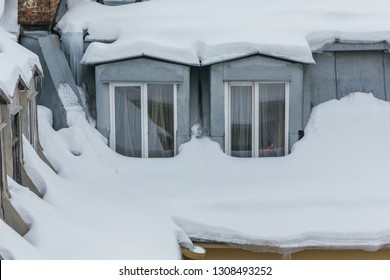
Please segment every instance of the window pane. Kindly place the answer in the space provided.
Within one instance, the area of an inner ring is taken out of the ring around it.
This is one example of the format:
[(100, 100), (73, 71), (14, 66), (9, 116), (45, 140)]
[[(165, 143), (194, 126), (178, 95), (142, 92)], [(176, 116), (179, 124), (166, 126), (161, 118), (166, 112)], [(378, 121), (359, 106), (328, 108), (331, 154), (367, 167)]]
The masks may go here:
[(141, 112), (141, 86), (127, 86), (125, 87), (115, 87), (115, 126), (116, 148), (117, 152), (123, 155), (133, 157), (142, 157)]
[(285, 84), (280, 83), (278, 84), (260, 84), (259, 87), (259, 157), (268, 157), (281, 156), (285, 155)]
[(237, 157), (252, 157), (252, 86), (231, 86), (231, 151), (231, 155)]
[(30, 127), (30, 142), (35, 150), (37, 149), (36, 129), (36, 103), (35, 98), (31, 100), (30, 100), (28, 104), (29, 108), (29, 112), (30, 116), (29, 115), (30, 121), (29, 125)]
[(148, 154), (150, 158), (160, 157), (164, 158), (166, 157), (174, 157), (174, 107), (173, 84), (150, 84), (147, 86), (148, 96)]

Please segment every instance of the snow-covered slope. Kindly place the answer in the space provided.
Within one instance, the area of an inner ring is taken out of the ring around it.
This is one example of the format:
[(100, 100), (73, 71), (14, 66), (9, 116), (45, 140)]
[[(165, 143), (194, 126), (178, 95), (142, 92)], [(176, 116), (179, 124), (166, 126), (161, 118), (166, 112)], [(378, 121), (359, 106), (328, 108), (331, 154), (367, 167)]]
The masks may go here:
[[(235, 158), (225, 155), (218, 144), (207, 138), (195, 138), (181, 146), (179, 155), (170, 159), (140, 159), (124, 157), (110, 150), (99, 133), (86, 122), (82, 114), (75, 111), (68, 112), (69, 127), (56, 132), (50, 126), (51, 111), (41, 107), (39, 112), (40, 138), (45, 153), (57, 171), (57, 175), (41, 162), (25, 140), (25, 166), (31, 177), (45, 192), (44, 200), (40, 200), (11, 181), (12, 202), (32, 227), (26, 238), (40, 253), (49, 258), (139, 259), (152, 258), (178, 258), (177, 242), (187, 242), (181, 228), (192, 238), (262, 247), (287, 252), (309, 247), (362, 248), (368, 250), (375, 250), (390, 243), (390, 194), (388, 165), (390, 167), (390, 103), (378, 100), (372, 94), (354, 93), (340, 100), (333, 100), (320, 105), (314, 109), (305, 131), (305, 137), (294, 146), (294, 150), (289, 156), (277, 158)], [(32, 255), (14, 254), (18, 258), (30, 258)], [(0, 241), (0, 255), (5, 245)], [(173, 225), (171, 217), (179, 227)]]
[(273, 1), (259, 0), (244, 0), (240, 1), (230, 0), (166, 0), (162, 1), (151, 1), (115, 7), (106, 6), (96, 3), (85, 3), (71, 8), (58, 24), (56, 28), (63, 33), (88, 31), (87, 39), (111, 41), (117, 40), (113, 43), (91, 43), (84, 56), (83, 62), (91, 64), (145, 55), (192, 65), (207, 64), (258, 53), (305, 63), (313, 63), (312, 50), (317, 49), (329, 42), (336, 40), (367, 42), (390, 41), (390, 2), (381, 0), (366, 1), (362, 0), (325, 1), (317, 0), (313, 1), (299, 0), (294, 1), (284, 0)]

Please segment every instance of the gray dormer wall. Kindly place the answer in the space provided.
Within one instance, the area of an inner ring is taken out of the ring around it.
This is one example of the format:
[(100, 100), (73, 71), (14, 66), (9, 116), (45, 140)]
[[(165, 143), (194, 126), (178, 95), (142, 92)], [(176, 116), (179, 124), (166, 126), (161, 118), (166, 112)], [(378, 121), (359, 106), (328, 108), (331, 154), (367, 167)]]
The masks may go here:
[(390, 56), (385, 44), (381, 43), (375, 44), (347, 44), (337, 43), (327, 47), (320, 53), (314, 53), (313, 55), (316, 65), (304, 65), (304, 97), (303, 104), (304, 124), (306, 125), (312, 109), (314, 106), (332, 99), (339, 99), (352, 92), (369, 92), (378, 98), (383, 100), (390, 101)]

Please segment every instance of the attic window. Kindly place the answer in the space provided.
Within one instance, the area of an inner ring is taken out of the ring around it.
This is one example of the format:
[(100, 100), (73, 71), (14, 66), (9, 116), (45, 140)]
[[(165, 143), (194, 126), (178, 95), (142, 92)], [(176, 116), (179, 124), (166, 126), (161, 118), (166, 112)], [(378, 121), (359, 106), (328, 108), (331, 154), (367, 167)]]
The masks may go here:
[(110, 144), (111, 148), (123, 155), (131, 157), (158, 158), (173, 157), (176, 152), (176, 96), (177, 88), (176, 84), (143, 84), (110, 84), (110, 91), (111, 128), (110, 137)]
[(232, 83), (226, 83), (225, 122), (225, 149), (226, 153), (235, 157), (269, 157), (282, 156), (288, 154), (288, 124), (288, 83), (280, 82), (236, 82)]
[(21, 153), (20, 124), (20, 114), (18, 113), (14, 115), (11, 115), (11, 123), (12, 141), (12, 145), (13, 165), (13, 179), (20, 184), (21, 184)]
[(28, 105), (28, 118), (29, 126), (28, 124), (29, 130), (29, 136), (28, 134), (29, 141), (32, 145), (35, 150), (37, 150), (37, 143), (36, 128), (37, 116), (36, 107), (37, 109), (36, 103), (35, 96), (33, 99), (29, 100)]

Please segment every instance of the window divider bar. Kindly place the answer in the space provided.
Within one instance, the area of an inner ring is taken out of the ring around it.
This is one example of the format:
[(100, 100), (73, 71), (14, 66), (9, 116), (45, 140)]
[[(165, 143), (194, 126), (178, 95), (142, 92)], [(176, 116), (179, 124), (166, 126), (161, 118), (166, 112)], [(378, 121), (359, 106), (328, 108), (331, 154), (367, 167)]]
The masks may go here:
[(109, 90), (110, 96), (109, 94), (110, 102), (110, 134), (109, 145), (112, 150), (116, 151), (116, 146), (115, 148), (116, 143), (116, 139), (115, 130), (116, 129), (115, 122), (115, 86), (114, 84), (110, 84), (109, 86)]
[(231, 113), (230, 109), (231, 99), (231, 86), (227, 81), (225, 84), (225, 111), (225, 142), (225, 152), (227, 155), (231, 155), (231, 140), (230, 142), (231, 134)]
[(252, 123), (253, 127), (252, 132), (253, 130), (253, 140), (254, 138), (253, 145), (253, 149), (252, 147), (254, 157), (258, 157), (259, 155), (259, 93), (259, 83), (254, 83), (253, 86), (254, 87), (253, 92), (253, 101), (254, 99), (253, 110), (254, 110)]
[(143, 137), (142, 138), (142, 157), (144, 158), (148, 158), (148, 107), (148, 99), (147, 84), (142, 84), (141, 89), (141, 119), (142, 124), (141, 129)]
[(173, 95), (174, 109), (173, 107), (174, 113), (173, 111), (174, 115), (174, 156), (178, 155), (177, 154), (177, 84), (173, 84)]
[(289, 101), (289, 89), (290, 85), (289, 82), (286, 82), (285, 85), (285, 155), (288, 155), (289, 153), (289, 106), (290, 108)]

